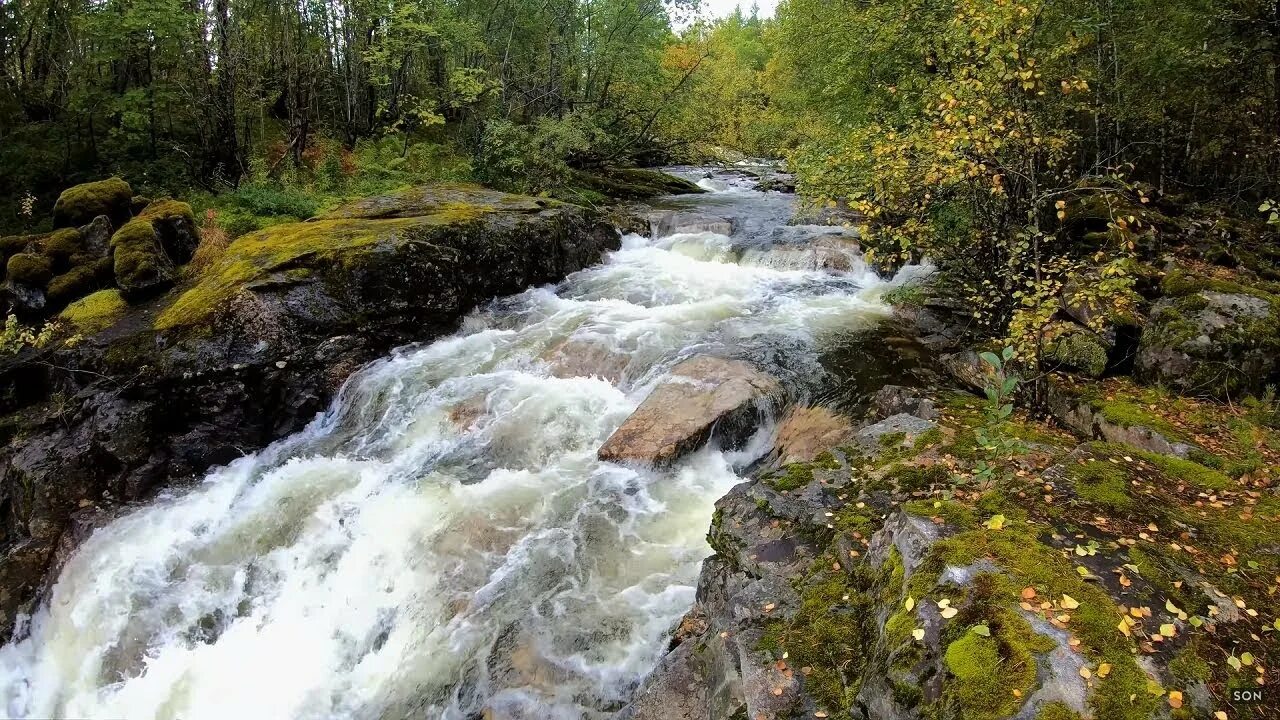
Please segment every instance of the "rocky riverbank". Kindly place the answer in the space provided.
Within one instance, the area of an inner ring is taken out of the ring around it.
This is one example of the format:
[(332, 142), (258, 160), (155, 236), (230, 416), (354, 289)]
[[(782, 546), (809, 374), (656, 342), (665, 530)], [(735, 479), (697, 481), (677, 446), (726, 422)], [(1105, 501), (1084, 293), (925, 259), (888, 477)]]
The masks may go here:
[[(151, 229), (160, 215), (145, 210), (130, 221), (127, 189), (69, 221), (103, 225), (121, 228), (97, 251), (105, 258), (111, 245), (119, 280), (72, 303), (62, 313), (64, 334), (76, 336), (70, 346), (54, 342), (49, 350), (28, 350), (4, 367), (3, 474), (0, 478), (0, 524), (4, 549), (0, 564), (0, 628), (5, 632), (77, 541), (121, 504), (146, 498), (156, 490), (195, 479), (209, 467), (228, 462), (301, 428), (325, 408), (351, 372), (395, 347), (451, 333), (462, 316), (483, 301), (557, 281), (618, 247), (619, 235), (600, 213), (555, 201), (515, 196), (468, 186), (432, 186), (352, 203), (309, 222), (279, 226), (236, 239), (213, 265), (198, 272), (183, 272), (195, 246), (189, 208), (181, 232)], [(30, 297), (11, 281), (11, 298)], [(137, 228), (155, 234), (133, 243)], [(131, 262), (124, 248), (151, 260)], [(39, 239), (25, 241), (25, 247), (49, 247)]]

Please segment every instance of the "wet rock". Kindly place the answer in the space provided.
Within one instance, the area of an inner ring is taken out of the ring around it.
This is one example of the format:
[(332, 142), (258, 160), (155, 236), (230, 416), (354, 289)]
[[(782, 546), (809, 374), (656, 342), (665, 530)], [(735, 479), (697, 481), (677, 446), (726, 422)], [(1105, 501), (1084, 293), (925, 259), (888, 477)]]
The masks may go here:
[(742, 697), (742, 680), (734, 662), (735, 648), (731, 649), (725, 639), (714, 633), (682, 644), (665, 656), (629, 706), (614, 716), (617, 720), (703, 720), (707, 718), (729, 718), (746, 706)]
[(573, 170), (571, 181), (574, 185), (600, 193), (612, 199), (630, 200), (651, 198), (660, 196), (704, 193), (703, 189), (690, 181), (660, 171), (635, 168), (599, 168), (590, 171), (582, 170)]
[(650, 217), (651, 235), (655, 240), (678, 234), (683, 234), (709, 232), (727, 236), (733, 234), (736, 225), (732, 219), (699, 213), (687, 212), (666, 212), (656, 214)]
[(543, 355), (543, 359), (550, 364), (552, 375), (557, 378), (596, 377), (604, 379), (615, 385), (623, 380), (630, 359), (627, 355), (613, 351), (600, 343), (583, 340), (571, 340), (556, 345)]
[(741, 264), (784, 270), (847, 272), (854, 270), (861, 260), (860, 247), (856, 239), (835, 235), (827, 235), (814, 239), (806, 244), (775, 245), (765, 250), (748, 251)]
[(895, 415), (905, 414), (929, 421), (935, 421), (939, 416), (933, 401), (917, 390), (893, 385), (888, 385), (880, 389), (872, 399), (872, 405), (878, 419), (885, 419)]
[(1185, 393), (1232, 397), (1249, 392), (1259, 392), (1280, 374), (1280, 308), (1267, 298), (1248, 294), (1204, 290), (1176, 298), (1167, 298), (1156, 304), (1141, 338), (1134, 375), (1144, 383), (1162, 385)]
[(34, 315), (43, 311), (47, 303), (46, 293), (40, 288), (9, 280), (4, 283), (5, 294), (14, 310), (21, 314)]
[(781, 388), (777, 380), (759, 371), (747, 363), (708, 356), (699, 356), (675, 366), (670, 378), (658, 386), (641, 405), (606, 442), (597, 455), (604, 461), (656, 464), (668, 463), (696, 449), (709, 440), (714, 432), (729, 444), (739, 441), (754, 428), (755, 416), (760, 406), (779, 393)]
[(933, 422), (905, 414), (898, 414), (858, 431), (855, 437), (856, 443), (866, 451), (875, 453), (886, 447), (893, 447), (905, 445), (910, 446), (918, 436), (937, 427)]
[(816, 407), (796, 407), (791, 409), (779, 424), (775, 444), (775, 451), (780, 465), (805, 462), (811, 462), (827, 450), (847, 443), (853, 435), (853, 428), (850, 420), (826, 408)]

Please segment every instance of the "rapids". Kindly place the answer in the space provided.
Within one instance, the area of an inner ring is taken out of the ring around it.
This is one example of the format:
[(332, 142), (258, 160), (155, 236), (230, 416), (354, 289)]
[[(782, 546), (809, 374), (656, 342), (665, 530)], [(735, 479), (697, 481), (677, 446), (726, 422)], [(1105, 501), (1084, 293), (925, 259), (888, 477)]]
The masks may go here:
[[(739, 450), (706, 448), (665, 471), (602, 464), (595, 452), (675, 363), (699, 352), (745, 358), (780, 377), (794, 396), (822, 397), (835, 369), (852, 364), (848, 349), (886, 313), (879, 299), (886, 285), (853, 254), (843, 272), (798, 267), (769, 248), (799, 246), (832, 229), (788, 227), (793, 197), (755, 192), (741, 176), (685, 168), (713, 194), (664, 199), (660, 206), (733, 217), (738, 227), (733, 237), (698, 232), (653, 240), (631, 234), (607, 260), (560, 283), (496, 301), (472, 314), (456, 334), (427, 345), (404, 348), (353, 375), (329, 409), (298, 434), (210, 473), (194, 487), (169, 492), (98, 530), (77, 550), (16, 641), (0, 649), (0, 714), (25, 718), (476, 718), (601, 718), (622, 707), (664, 650), (674, 625), (691, 606), (713, 505), (770, 446), (771, 419)], [(556, 377), (550, 359), (559, 347), (592, 347), (618, 367), (611, 377)]]

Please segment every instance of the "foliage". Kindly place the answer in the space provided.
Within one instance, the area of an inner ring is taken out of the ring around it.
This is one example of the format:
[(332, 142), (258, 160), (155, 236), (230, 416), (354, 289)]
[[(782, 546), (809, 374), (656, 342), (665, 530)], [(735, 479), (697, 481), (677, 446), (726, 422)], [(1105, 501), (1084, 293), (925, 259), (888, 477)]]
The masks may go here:
[(989, 351), (982, 353), (980, 358), (990, 371), (984, 391), (983, 422), (975, 431), (976, 444), (985, 458), (977, 462), (975, 477), (983, 484), (990, 484), (997, 476), (997, 460), (1025, 452), (1026, 446), (1019, 438), (1005, 432), (1005, 426), (1014, 412), (1013, 402), (1022, 381), (1020, 377), (1008, 368), (1008, 363), (1014, 358), (1015, 352), (1012, 347), (1007, 347), (998, 355)]
[(17, 317), (11, 314), (6, 319), (0, 334), (0, 356), (11, 356), (29, 348), (42, 348), (49, 344), (57, 331), (57, 323), (49, 323), (38, 329), (33, 328), (20, 322)]

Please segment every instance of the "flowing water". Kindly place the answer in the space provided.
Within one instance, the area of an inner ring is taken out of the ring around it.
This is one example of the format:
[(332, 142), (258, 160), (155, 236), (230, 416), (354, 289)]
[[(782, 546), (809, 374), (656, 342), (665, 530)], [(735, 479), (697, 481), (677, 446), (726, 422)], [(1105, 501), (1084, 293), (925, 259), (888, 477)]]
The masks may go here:
[[(595, 451), (677, 361), (701, 352), (748, 359), (782, 378), (797, 395), (819, 396), (833, 380), (827, 371), (883, 314), (883, 284), (853, 254), (842, 272), (798, 268), (765, 248), (800, 245), (829, 230), (785, 227), (793, 198), (751, 191), (740, 177), (683, 169), (715, 193), (667, 200), (663, 204), (737, 218), (734, 237), (698, 232), (655, 240), (627, 235), (622, 250), (559, 284), (499, 300), (470, 316), (455, 336), (398, 351), (353, 376), (330, 409), (302, 432), (210, 474), (196, 487), (161, 497), (94, 533), (70, 560), (22, 639), (0, 649), (0, 715), (35, 718), (474, 718), (596, 718), (620, 708), (661, 655), (674, 624), (690, 608), (714, 503), (769, 446), (769, 422), (747, 446), (730, 452), (710, 446), (665, 471), (602, 464)], [(553, 366), (565, 347), (578, 365), (597, 357), (601, 377), (566, 377)]]

